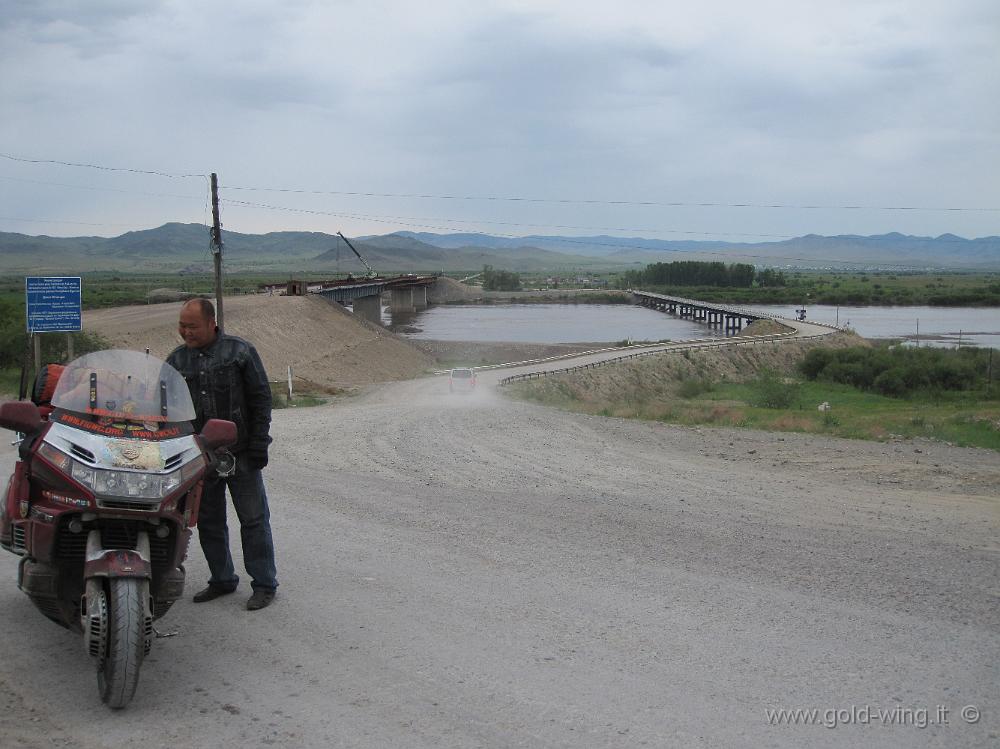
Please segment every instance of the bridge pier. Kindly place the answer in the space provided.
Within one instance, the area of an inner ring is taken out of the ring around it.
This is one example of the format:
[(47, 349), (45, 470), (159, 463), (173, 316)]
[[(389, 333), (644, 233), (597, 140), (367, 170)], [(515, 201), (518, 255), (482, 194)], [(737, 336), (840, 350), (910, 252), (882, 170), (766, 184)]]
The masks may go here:
[(389, 305), (393, 312), (413, 312), (428, 308), (427, 291), (427, 286), (419, 285), (421, 286), (407, 286), (396, 288), (392, 288), (389, 293), (390, 297)]
[(755, 314), (746, 312), (741, 309), (705, 302), (675, 298), (650, 292), (633, 291), (633, 298), (636, 304), (661, 311), (723, 330), (726, 334), (737, 333), (758, 318)]
[(377, 294), (373, 295), (357, 297), (353, 299), (353, 314), (363, 319), (376, 324), (381, 325), (382, 320), (381, 315), (381, 296)]
[(405, 287), (401, 288), (393, 288), (390, 292), (390, 305), (393, 312), (411, 312), (416, 311), (413, 302), (413, 291), (411, 287)]
[(412, 294), (411, 299), (413, 306), (416, 310), (426, 309), (428, 307), (427, 294), (427, 286), (423, 285), (419, 286), (411, 287)]

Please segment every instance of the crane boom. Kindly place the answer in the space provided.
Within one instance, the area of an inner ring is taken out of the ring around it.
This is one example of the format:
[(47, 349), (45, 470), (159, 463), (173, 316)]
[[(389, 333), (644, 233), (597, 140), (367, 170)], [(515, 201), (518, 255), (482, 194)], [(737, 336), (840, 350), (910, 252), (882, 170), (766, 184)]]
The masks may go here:
[(367, 270), (367, 277), (372, 278), (378, 275), (348, 239), (338, 230), (338, 234), (344, 241), (357, 257)]

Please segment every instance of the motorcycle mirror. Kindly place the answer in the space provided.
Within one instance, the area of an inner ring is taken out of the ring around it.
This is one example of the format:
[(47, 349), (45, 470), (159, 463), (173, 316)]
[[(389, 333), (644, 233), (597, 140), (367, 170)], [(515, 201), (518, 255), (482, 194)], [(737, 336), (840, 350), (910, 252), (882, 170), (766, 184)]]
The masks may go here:
[(237, 440), (237, 429), (235, 423), (226, 420), (216, 419), (209, 419), (205, 424), (202, 430), (201, 435), (202, 439), (209, 450), (216, 450), (233, 445)]
[(0, 405), (0, 427), (30, 435), (38, 431), (42, 424), (41, 416), (38, 407), (30, 401), (9, 401)]

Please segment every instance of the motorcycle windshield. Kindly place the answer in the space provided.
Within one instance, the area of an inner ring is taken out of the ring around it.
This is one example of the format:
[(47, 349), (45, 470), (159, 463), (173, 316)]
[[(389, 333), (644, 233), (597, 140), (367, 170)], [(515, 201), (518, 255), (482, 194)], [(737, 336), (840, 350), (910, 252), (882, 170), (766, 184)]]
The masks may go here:
[(178, 371), (155, 356), (128, 350), (105, 350), (85, 355), (68, 364), (62, 373), (51, 400), (53, 407), (76, 413), (122, 420), (158, 423), (192, 421), (195, 417), (195, 411), (186, 382)]

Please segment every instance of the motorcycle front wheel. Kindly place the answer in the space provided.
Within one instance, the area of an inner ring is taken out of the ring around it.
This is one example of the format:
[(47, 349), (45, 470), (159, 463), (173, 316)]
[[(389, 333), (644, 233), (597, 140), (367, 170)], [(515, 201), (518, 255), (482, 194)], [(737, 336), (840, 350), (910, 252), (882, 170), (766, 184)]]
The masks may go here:
[(107, 646), (104, 660), (98, 670), (98, 685), (102, 701), (115, 710), (123, 708), (132, 700), (138, 681), (139, 672), (146, 650), (146, 630), (144, 594), (146, 580), (132, 578), (111, 578), (107, 580), (108, 610)]

